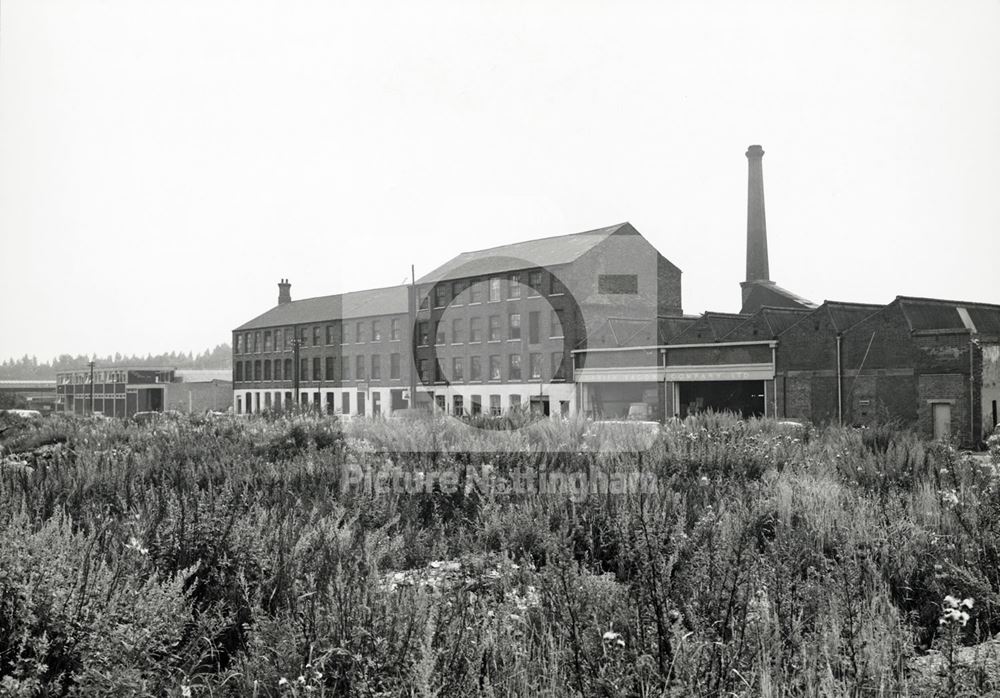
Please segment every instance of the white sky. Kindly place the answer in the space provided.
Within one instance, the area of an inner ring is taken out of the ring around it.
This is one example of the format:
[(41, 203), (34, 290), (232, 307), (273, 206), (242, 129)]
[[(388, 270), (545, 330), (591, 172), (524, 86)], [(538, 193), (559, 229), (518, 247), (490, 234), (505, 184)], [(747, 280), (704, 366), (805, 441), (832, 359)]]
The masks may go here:
[(1000, 303), (1000, 2), (669, 2), (333, 2), (4, 0), (0, 6), (0, 356), (196, 350), (230, 340), (230, 330), (276, 303), (278, 278), (290, 277), (293, 298), (400, 283), (414, 263), (420, 276), (460, 251), (629, 221), (684, 272), (684, 311), (738, 310), (745, 251), (747, 145), (762, 143), (772, 280), (808, 298), (889, 302), (897, 293)]

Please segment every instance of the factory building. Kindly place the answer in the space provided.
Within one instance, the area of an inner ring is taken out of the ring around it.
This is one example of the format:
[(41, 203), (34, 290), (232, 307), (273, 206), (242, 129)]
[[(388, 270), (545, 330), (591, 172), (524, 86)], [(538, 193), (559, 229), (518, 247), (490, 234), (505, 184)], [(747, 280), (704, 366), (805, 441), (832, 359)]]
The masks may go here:
[(930, 438), (950, 439), (964, 445), (978, 445), (996, 426), (1000, 384), (1000, 305), (897, 296), (891, 303), (812, 302), (776, 284), (769, 276), (761, 146), (748, 147), (747, 275), (740, 285), (740, 311), (685, 315), (682, 308), (681, 272), (629, 223), (459, 254), (413, 284), (293, 301), (287, 280), (280, 281), (278, 305), (233, 331), (235, 411), (253, 413), (298, 405), (338, 414), (380, 415), (402, 407), (423, 406), (452, 414), (500, 413), (521, 406), (552, 416), (582, 414), (599, 418), (670, 419), (710, 409), (823, 423), (862, 425), (893, 419)]
[(161, 412), (169, 410), (191, 413), (202, 413), (206, 411), (225, 411), (231, 408), (233, 399), (230, 371), (179, 370), (172, 367), (99, 367), (57, 372), (55, 384), (57, 411), (81, 415), (98, 413), (107, 417), (130, 417), (139, 412)]

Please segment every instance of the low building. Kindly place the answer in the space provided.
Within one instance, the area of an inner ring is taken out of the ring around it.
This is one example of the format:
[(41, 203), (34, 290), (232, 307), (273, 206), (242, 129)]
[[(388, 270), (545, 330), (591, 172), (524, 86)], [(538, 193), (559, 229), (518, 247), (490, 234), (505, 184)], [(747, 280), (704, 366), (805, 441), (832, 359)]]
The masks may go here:
[(56, 380), (0, 380), (0, 407), (5, 407), (36, 410), (43, 413), (54, 411), (56, 403)]
[(57, 410), (80, 415), (98, 413), (108, 417), (130, 417), (138, 412), (161, 412), (167, 409), (199, 414), (209, 410), (229, 410), (232, 404), (232, 388), (231, 371), (188, 371), (167, 367), (146, 368), (120, 367), (101, 367), (96, 369), (85, 368), (57, 373), (56, 384)]

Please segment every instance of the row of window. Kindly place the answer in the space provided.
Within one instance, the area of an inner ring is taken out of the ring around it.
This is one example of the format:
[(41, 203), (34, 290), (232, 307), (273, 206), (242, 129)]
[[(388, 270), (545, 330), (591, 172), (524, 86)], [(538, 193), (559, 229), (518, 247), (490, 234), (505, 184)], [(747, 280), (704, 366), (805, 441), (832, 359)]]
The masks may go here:
[[(467, 319), (463, 318), (454, 318), (451, 322), (451, 343), (477, 343), (483, 341), (483, 317), (472, 317)], [(448, 344), (445, 322), (420, 321), (417, 328), (418, 344), (424, 346), (430, 345), (432, 336), (436, 345)], [(506, 340), (522, 340), (522, 328), (521, 313), (508, 313)], [(549, 331), (549, 338), (560, 338), (564, 337), (563, 322), (563, 310), (553, 309), (550, 316)], [(540, 342), (540, 311), (530, 311), (528, 315), (528, 343), (536, 343)], [(501, 341), (501, 316), (491, 314), (487, 319), (487, 341)]]
[[(102, 383), (126, 383), (126, 371), (122, 370), (98, 370), (93, 373), (94, 382), (99, 384)], [(59, 379), (59, 385), (78, 384), (86, 384), (90, 383), (91, 375), (90, 371), (79, 371), (71, 373), (60, 374)]]
[[(525, 377), (522, 355), (517, 353), (507, 355), (506, 376), (502, 373), (503, 364), (501, 355), (491, 355), (487, 357), (485, 367), (487, 371), (484, 377), (484, 356), (468, 356), (468, 378), (465, 373), (466, 363), (465, 357), (451, 357), (449, 373), (440, 359), (432, 363), (431, 359), (418, 359), (418, 372), (422, 382), (426, 384), (441, 382), (461, 383), (466, 381), (475, 382), (484, 380), (497, 381), (522, 381)], [(565, 355), (562, 351), (550, 353), (550, 369), (548, 375), (543, 375), (543, 353), (528, 354), (528, 363), (527, 378), (531, 380), (565, 380)]]
[(565, 289), (558, 277), (550, 274), (546, 280), (541, 270), (535, 270), (527, 273), (528, 289), (522, 291), (522, 272), (516, 272), (501, 276), (496, 276), (485, 279), (462, 279), (449, 282), (445, 281), (436, 283), (432, 288), (426, 289), (421, 298), (420, 309), (426, 309), (430, 304), (432, 295), (434, 307), (441, 308), (453, 303), (458, 304), (471, 304), (484, 302), (484, 295), (488, 302), (496, 302), (520, 299), (523, 292), (529, 297), (541, 296), (545, 290), (548, 295), (559, 295), (565, 293)]
[[(244, 395), (236, 395), (236, 414), (251, 414), (265, 412), (273, 410), (277, 411), (293, 409), (295, 405), (292, 392), (273, 392), (273, 402), (271, 392), (249, 392)], [(317, 392), (313, 393), (311, 400), (308, 392), (301, 392), (300, 397), (300, 405), (304, 408), (311, 408), (317, 411), (324, 411), (328, 414), (335, 414), (335, 398), (333, 393), (326, 393), (325, 411), (321, 403), (321, 394)], [(371, 416), (379, 416), (381, 412), (381, 393), (374, 390), (371, 394)], [(366, 414), (366, 406), (365, 393), (359, 392), (356, 398), (357, 409), (356, 413), (362, 416)], [(349, 392), (343, 391), (341, 398), (341, 414), (351, 414)]]
[[(251, 332), (236, 333), (234, 353), (239, 354), (279, 351), (291, 351), (296, 340), (295, 330), (291, 328), (279, 328), (272, 330), (259, 330)], [(346, 344), (352, 341), (349, 336), (350, 323), (338, 321), (331, 324), (300, 327), (297, 340), (300, 347)], [(383, 319), (355, 321), (353, 339), (354, 343), (378, 342), (383, 340)], [(388, 339), (395, 342), (402, 339), (402, 320), (398, 318), (390, 318), (388, 322)]]
[[(331, 381), (352, 380), (352, 367), (355, 380), (378, 380), (382, 378), (382, 355), (374, 354), (367, 360), (365, 355), (333, 357), (335, 356), (305, 358), (299, 359), (299, 381), (313, 381), (326, 380)], [(240, 361), (235, 362), (235, 381), (290, 381), (295, 379), (293, 359), (287, 358), (270, 360)], [(389, 379), (399, 379), (401, 374), (400, 353), (391, 353), (389, 357)]]
[[(300, 359), (298, 380), (306, 381), (382, 380), (382, 355), (375, 354), (368, 357), (364, 355), (335, 357), (331, 356)], [(237, 361), (234, 366), (235, 382), (295, 380), (293, 359), (275, 359), (271, 360)], [(431, 373), (431, 360), (420, 358), (418, 368), (423, 383), (466, 381), (466, 357), (453, 357), (450, 362), (450, 373), (443, 370), (440, 359), (436, 363), (435, 371)], [(565, 380), (564, 352), (551, 353), (550, 371), (547, 377), (543, 375), (543, 353), (529, 353), (527, 377), (533, 379)], [(508, 354), (506, 381), (524, 380), (521, 353)], [(484, 357), (471, 355), (468, 359), (468, 381), (484, 381)], [(486, 380), (503, 380), (500, 354), (486, 357)], [(401, 375), (400, 353), (389, 354), (389, 379), (399, 379)]]

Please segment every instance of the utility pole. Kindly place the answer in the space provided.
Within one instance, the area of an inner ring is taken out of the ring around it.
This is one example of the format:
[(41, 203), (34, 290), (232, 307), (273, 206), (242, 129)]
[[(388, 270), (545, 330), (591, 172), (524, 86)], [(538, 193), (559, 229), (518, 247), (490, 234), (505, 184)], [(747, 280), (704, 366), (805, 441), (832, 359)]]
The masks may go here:
[(90, 414), (93, 415), (94, 413), (95, 398), (94, 389), (94, 374), (95, 362), (91, 360), (88, 364), (90, 371), (90, 388), (89, 392), (90, 410)]
[(300, 405), (300, 351), (301, 339), (297, 336), (298, 329), (295, 329), (296, 334), (291, 341), (293, 349), (293, 391), (295, 407), (297, 410)]

